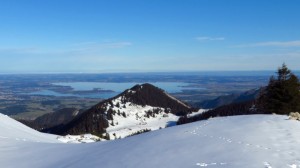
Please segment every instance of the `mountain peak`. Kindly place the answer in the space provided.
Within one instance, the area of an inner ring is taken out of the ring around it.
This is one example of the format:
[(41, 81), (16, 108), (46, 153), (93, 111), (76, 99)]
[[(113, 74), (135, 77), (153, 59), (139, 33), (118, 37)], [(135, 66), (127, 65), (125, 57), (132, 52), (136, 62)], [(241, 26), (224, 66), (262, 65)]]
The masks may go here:
[(188, 113), (191, 111), (191, 107), (167, 93), (167, 92), (151, 84), (147, 83), (139, 85), (139, 84), (132, 87), (131, 89), (127, 90), (112, 99), (114, 99), (119, 97), (123, 97), (123, 100), (131, 102), (135, 104), (143, 106), (148, 105), (156, 107), (168, 108), (172, 109), (171, 112), (172, 113), (176, 115), (181, 115), (184, 113)]
[(174, 121), (175, 124), (179, 116), (192, 112), (193, 108), (192, 108), (169, 94), (163, 90), (155, 86), (148, 83), (136, 85), (131, 88), (112, 98), (101, 102), (86, 111), (69, 123), (62, 127), (51, 133), (64, 134), (78, 134), (91, 133), (107, 139), (112, 139), (121, 138), (142, 132), (164, 128)]
[(157, 87), (149, 83), (145, 83), (143, 84), (138, 84), (132, 87), (130, 90), (135, 90), (136, 91), (140, 90), (144, 88), (144, 89), (147, 88), (157, 89)]

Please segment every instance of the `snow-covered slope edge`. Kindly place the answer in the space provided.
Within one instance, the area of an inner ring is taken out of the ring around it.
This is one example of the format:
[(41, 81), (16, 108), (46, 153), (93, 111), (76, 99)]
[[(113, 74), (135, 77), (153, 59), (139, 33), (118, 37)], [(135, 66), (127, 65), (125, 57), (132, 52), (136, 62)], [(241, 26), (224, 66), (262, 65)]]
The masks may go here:
[[(287, 168), (300, 166), (300, 121), (288, 120), (288, 116), (270, 115), (248, 115), (246, 116), (236, 116), (211, 119), (151, 132), (119, 140), (102, 142), (87, 144), (75, 144), (41, 143), (25, 141), (15, 141), (5, 138), (0, 138), (0, 159), (1, 167), (21, 167), (25, 168), (30, 167), (40, 168), (65, 167), (104, 167), (108, 168), (123, 167), (137, 167), (150, 168), (154, 167), (193, 168), (197, 167), (244, 168)], [(0, 132), (7, 131), (7, 127), (0, 126)], [(18, 131), (12, 131), (17, 136), (22, 138)]]
[(12, 141), (21, 141), (40, 142), (44, 142), (57, 143), (61, 142), (56, 139), (57, 137), (58, 136), (49, 134), (43, 133), (41, 133), (28, 127), (21, 123), (7, 116), (0, 113), (0, 139), (6, 139)]
[(100, 140), (100, 138), (96, 136), (89, 134), (80, 135), (74, 136), (69, 135), (65, 136), (59, 136), (51, 134), (42, 133), (35, 130), (13, 119), (6, 115), (4, 115), (0, 113), (0, 139), (6, 139), (10, 141), (18, 141), (31, 142), (52, 143), (87, 143), (98, 141)]

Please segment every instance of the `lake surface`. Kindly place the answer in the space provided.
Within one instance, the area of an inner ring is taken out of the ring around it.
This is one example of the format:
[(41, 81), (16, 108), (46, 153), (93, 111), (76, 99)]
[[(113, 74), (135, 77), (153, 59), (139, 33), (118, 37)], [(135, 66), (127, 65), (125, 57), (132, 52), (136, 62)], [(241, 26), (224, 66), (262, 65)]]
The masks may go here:
[(101, 93), (97, 93), (83, 94), (72, 94), (64, 93), (60, 93), (50, 90), (42, 90), (38, 91), (35, 92), (29, 93), (31, 95), (35, 95), (50, 96), (67, 97), (74, 97), (91, 98), (96, 98), (105, 99), (113, 97), (120, 93), (120, 92)]
[[(102, 82), (61, 82), (57, 83), (53, 83), (53, 85), (64, 86), (68, 86), (72, 87), (75, 91), (87, 91), (92, 90), (96, 88), (104, 90), (111, 90), (115, 92), (101, 93), (77, 94), (69, 94), (59, 93), (54, 91), (48, 90), (43, 90), (35, 92), (30, 93), (31, 95), (35, 95), (56, 96), (73, 96), (77, 97), (96, 98), (101, 98), (105, 99), (113, 97), (127, 89), (129, 89), (133, 87), (133, 86), (137, 84), (142, 84), (140, 83), (126, 82), (122, 83)], [(191, 86), (190, 88), (189, 83), (177, 82), (152, 82), (150, 83), (168, 92), (169, 93), (176, 93), (180, 92), (184, 89), (191, 89), (189, 90), (198, 89), (205, 89), (203, 88), (196, 88)]]

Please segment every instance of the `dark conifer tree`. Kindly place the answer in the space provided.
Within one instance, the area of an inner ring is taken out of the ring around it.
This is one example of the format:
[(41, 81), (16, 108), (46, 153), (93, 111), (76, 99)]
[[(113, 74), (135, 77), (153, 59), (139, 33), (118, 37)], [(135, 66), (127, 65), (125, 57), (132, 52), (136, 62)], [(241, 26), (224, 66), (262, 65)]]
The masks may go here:
[(285, 81), (289, 79), (291, 75), (292, 75), (291, 70), (288, 69), (285, 63), (283, 63), (282, 67), (278, 68), (277, 75), (278, 73), (278, 81)]
[(291, 112), (300, 110), (300, 90), (299, 92), (300, 86), (299, 81), (296, 75), (295, 75), (290, 71), (284, 63), (282, 67), (278, 68), (277, 75), (277, 79), (273, 76), (270, 78), (268, 86), (266, 88), (265, 92), (260, 96), (259, 100), (259, 104), (260, 108), (267, 112), (275, 113), (280, 114), (288, 114)]

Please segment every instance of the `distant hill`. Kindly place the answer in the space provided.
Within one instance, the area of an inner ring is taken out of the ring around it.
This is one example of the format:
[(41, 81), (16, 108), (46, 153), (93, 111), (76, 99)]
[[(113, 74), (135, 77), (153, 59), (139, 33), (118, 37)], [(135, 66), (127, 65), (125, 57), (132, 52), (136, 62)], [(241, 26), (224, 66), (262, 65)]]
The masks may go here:
[(37, 130), (43, 130), (59, 125), (68, 123), (76, 117), (83, 112), (83, 111), (76, 108), (64, 108), (52, 113), (48, 113), (39, 117), (34, 120), (19, 120), (19, 121), (28, 126)]
[(211, 100), (207, 100), (200, 102), (192, 104), (196, 107), (207, 109), (213, 109), (222, 106), (234, 103), (238, 103), (245, 102), (249, 101), (254, 100), (258, 97), (260, 93), (262, 88), (260, 89), (253, 89), (245, 92), (239, 93), (234, 93), (229, 95), (221, 96), (215, 99)]
[(62, 135), (69, 134), (76, 134), (91, 133), (107, 139), (112, 139), (121, 138), (135, 134), (152, 130), (163, 128), (177, 121), (179, 117), (190, 113), (197, 110), (184, 103), (165, 92), (165, 91), (150, 84), (144, 84), (140, 85), (137, 85), (112, 98), (102, 102), (94, 106), (77, 117), (67, 124), (63, 124), (43, 131)]
[(191, 116), (192, 117), (186, 116), (184, 116), (180, 117), (177, 123), (178, 125), (183, 124), (189, 123), (197, 121), (204, 120), (211, 118), (218, 117), (232, 116), (239, 115), (261, 114), (271, 114), (260, 110), (255, 107), (255, 100), (251, 100), (249, 101), (238, 103), (233, 103), (228, 105), (224, 105), (214, 109), (210, 110), (207, 111), (200, 114)]

